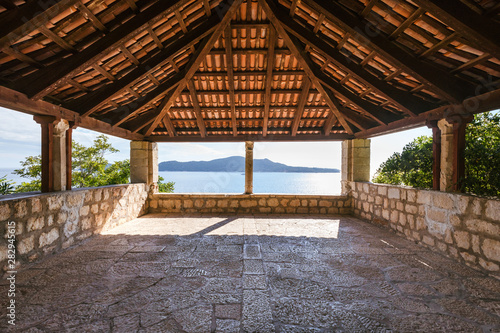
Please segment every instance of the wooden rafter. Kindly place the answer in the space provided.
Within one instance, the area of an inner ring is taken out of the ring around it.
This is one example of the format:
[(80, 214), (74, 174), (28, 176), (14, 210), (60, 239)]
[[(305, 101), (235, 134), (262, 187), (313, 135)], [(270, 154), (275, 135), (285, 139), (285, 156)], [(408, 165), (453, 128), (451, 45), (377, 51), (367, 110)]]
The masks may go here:
[[(338, 49), (327, 44), (322, 39), (287, 16), (284, 10), (278, 7), (277, 12), (277, 16), (287, 31), (292, 34), (303, 42), (317, 50), (330, 61), (358, 79), (364, 84), (372, 88), (380, 94), (390, 100), (395, 104), (404, 112), (412, 115), (432, 109), (434, 105), (423, 101), (410, 93), (397, 88), (381, 80), (370, 73), (363, 67), (363, 63), (359, 64), (345, 57)], [(376, 54), (372, 51), (372, 57)]]
[(185, 78), (176, 88), (163, 109), (155, 120), (146, 131), (146, 136), (150, 136), (153, 131), (172, 105), (175, 100), (185, 87), (187, 83), (192, 77), (207, 54), (221, 35), (232, 18), (234, 14), (241, 4), (243, 0), (229, 0), (225, 1), (222, 1), (220, 5), (214, 9), (220, 19), (220, 22), (215, 30), (210, 37), (206, 37), (200, 44), (196, 53), (187, 65)]
[(296, 111), (295, 110), (295, 115), (294, 120), (292, 124), (291, 130), (291, 134), (292, 136), (296, 136), (300, 123), (304, 109), (305, 104), (306, 105), (309, 94), (311, 83), (310, 79), (304, 78), (303, 83), (302, 92), (299, 98)]
[(436, 93), (440, 95), (445, 99), (453, 103), (459, 102), (466, 96), (472, 93), (473, 89), (469, 82), (463, 80), (452, 76), (448, 73), (438, 67), (426, 62), (421, 61), (417, 57), (392, 43), (388, 37), (379, 31), (376, 33), (367, 33), (373, 31), (373, 25), (367, 21), (356, 17), (335, 1), (320, 2), (316, 0), (305, 0), (309, 6), (318, 12), (323, 14), (334, 24), (338, 26), (345, 31), (350, 33), (352, 38), (356, 40), (363, 45), (372, 49), (376, 50), (380, 57), (401, 68), (407, 73), (424, 83), (432, 87)]
[(413, 12), (409, 17), (394, 30), (389, 36), (390, 39), (395, 39), (411, 25), (422, 16), (425, 12), (424, 8), (419, 8)]
[(79, 0), (52, 0), (52, 1), (45, 3), (41, 1), (29, 1), (24, 5), (5, 12), (0, 15), (0, 50), (2, 50), (15, 42), (26, 34), (35, 30), (41, 26), (46, 24), (52, 19), (77, 2)]
[(202, 113), (200, 108), (196, 90), (192, 80), (189, 80), (187, 83), (188, 88), (190, 93), (191, 101), (195, 115), (199, 131), (201, 136), (204, 137), (206, 136), (207, 132)]
[(75, 3), (75, 7), (91, 22), (94, 27), (104, 33), (108, 33), (108, 30), (104, 25), (80, 0)]
[(500, 29), (500, 24), (488, 18), (478, 14), (460, 1), (434, 0), (416, 0), (415, 2), (420, 6), (449, 26), (475, 46), (482, 49), (500, 59), (500, 40), (498, 36)]
[(166, 62), (170, 61), (180, 52), (194, 45), (216, 29), (218, 19), (216, 17), (206, 21), (180, 38), (176, 36), (170, 40), (171, 44), (146, 61), (145, 61), (119, 80), (112, 84), (107, 85), (96, 91), (88, 95), (75, 100), (67, 105), (67, 107), (81, 113), (86, 116), (90, 115), (109, 101), (117, 94), (126, 89), (140, 80), (145, 76), (154, 71)]
[(39, 31), (48, 38), (50, 39), (58, 45), (63, 49), (71, 53), (75, 53), (76, 49), (61, 37), (48, 28), (44, 25), (42, 25), (38, 27)]
[(18, 7), (14, 4), (13, 0), (1, 0), (0, 3), (0, 5), (4, 7), (5, 9), (10, 10), (15, 9)]
[(311, 65), (310, 61), (307, 61), (307, 56), (304, 49), (298, 44), (296, 39), (289, 36), (287, 32), (279, 20), (276, 16), (277, 9), (276, 4), (272, 1), (259, 0), (259, 3), (264, 10), (269, 19), (273, 24), (278, 33), (285, 41), (285, 43), (291, 51), (294, 56), (299, 60), (299, 62), (308, 76), (312, 83), (321, 94), (330, 108), (345, 129), (350, 134), (354, 134), (350, 126), (336, 107), (334, 103), (323, 87), (321, 83), (317, 78), (310, 66)]
[(46, 95), (55, 89), (67, 83), (68, 79), (94, 64), (111, 51), (117, 48), (122, 44), (146, 30), (149, 25), (163, 18), (164, 14), (176, 9), (189, 0), (179, 0), (174, 3), (163, 1), (158, 2), (139, 13), (124, 24), (107, 34), (80, 52), (64, 60), (64, 67), (59, 62), (54, 64), (25, 77), (12, 85), (14, 89), (25, 92), (30, 98), (38, 99)]
[(226, 68), (227, 66), (227, 79), (229, 94), (229, 101), (231, 109), (231, 115), (233, 131), (233, 135), (236, 136), (237, 134), (236, 114), (235, 89), (234, 74), (233, 61), (232, 40), (231, 36), (232, 29), (230, 25), (228, 25), (225, 30), (224, 34), (225, 38)]
[(264, 103), (265, 103), (264, 111), (263, 128), (263, 136), (265, 137), (267, 134), (269, 117), (271, 100), (271, 92), (273, 77), (273, 73), (275, 62), (275, 54), (276, 32), (273, 26), (268, 27), (269, 36), (267, 58), (266, 78), (265, 87)]

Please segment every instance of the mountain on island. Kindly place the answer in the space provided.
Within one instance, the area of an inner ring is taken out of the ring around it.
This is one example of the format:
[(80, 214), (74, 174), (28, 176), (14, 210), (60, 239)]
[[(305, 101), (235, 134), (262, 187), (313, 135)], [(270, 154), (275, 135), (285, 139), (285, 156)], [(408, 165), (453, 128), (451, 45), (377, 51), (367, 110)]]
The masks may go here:
[[(245, 158), (240, 156), (231, 156), (233, 157), (222, 158), (209, 161), (192, 161), (188, 162), (168, 161), (159, 163), (159, 171), (180, 171), (203, 172), (245, 172)], [(320, 173), (339, 173), (341, 170), (330, 168), (302, 167), (296, 167), (274, 162), (268, 159), (254, 159), (254, 172), (281, 172)]]

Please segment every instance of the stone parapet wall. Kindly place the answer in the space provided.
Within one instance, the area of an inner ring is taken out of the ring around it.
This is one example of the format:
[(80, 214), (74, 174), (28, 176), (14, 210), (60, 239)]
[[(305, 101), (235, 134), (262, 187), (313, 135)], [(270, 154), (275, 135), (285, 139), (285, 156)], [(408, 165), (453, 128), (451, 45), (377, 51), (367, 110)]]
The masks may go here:
[(0, 267), (6, 269), (8, 248), (7, 236), (8, 224), (14, 222), (16, 227), (16, 259), (21, 264), (32, 262), (48, 254), (58, 252), (102, 231), (127, 222), (147, 212), (147, 200), (148, 192), (145, 184), (129, 184), (77, 190), (36, 195), (30, 195), (0, 200), (0, 234), (5, 236), (0, 239)]
[(158, 193), (150, 196), (149, 205), (149, 213), (167, 213), (190, 214), (204, 213), (213, 214), (323, 214), (352, 214), (350, 197), (344, 196), (291, 195), (284, 195), (274, 194), (270, 195), (264, 194), (240, 195), (226, 194), (166, 194)]
[(497, 200), (466, 195), (378, 184), (355, 182), (350, 182), (354, 215), (378, 224), (385, 225), (407, 238), (444, 253), (461, 261), (472, 267), (483, 269), (500, 278), (500, 201)]

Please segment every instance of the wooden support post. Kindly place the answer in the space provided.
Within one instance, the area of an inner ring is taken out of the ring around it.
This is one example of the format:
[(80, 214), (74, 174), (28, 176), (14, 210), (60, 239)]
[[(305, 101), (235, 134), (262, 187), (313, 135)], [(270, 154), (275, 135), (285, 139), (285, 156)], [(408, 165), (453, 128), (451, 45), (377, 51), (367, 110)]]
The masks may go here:
[(54, 123), (57, 119), (55, 117), (47, 116), (34, 116), (34, 120), (41, 126), (42, 164), (41, 168), (42, 173), (41, 180), (41, 191), (44, 193), (53, 191), (53, 133)]
[(72, 136), (73, 124), (70, 124), (70, 126), (66, 133), (66, 190), (72, 190)]
[(432, 128), (433, 136), (433, 190), (440, 191), (440, 185), (441, 163), (441, 131), (437, 124), (437, 121), (432, 121), (427, 124), (428, 128)]
[(245, 144), (246, 155), (245, 162), (245, 194), (252, 194), (253, 192), (253, 151), (254, 143), (250, 141), (246, 141)]

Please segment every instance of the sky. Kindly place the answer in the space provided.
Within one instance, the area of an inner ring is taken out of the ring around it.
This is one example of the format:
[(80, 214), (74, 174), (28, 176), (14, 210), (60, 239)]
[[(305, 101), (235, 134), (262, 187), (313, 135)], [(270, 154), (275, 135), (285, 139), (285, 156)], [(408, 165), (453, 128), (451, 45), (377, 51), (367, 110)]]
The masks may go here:
[[(18, 168), (25, 157), (40, 154), (41, 148), (40, 144), (41, 140), (40, 125), (34, 122), (33, 116), (10, 110), (0, 107), (0, 169), (11, 169)], [(254, 146), (254, 159), (260, 159), (267, 158), (273, 161), (293, 166), (336, 168), (341, 169), (341, 142), (256, 142)], [(244, 156), (244, 143), (159, 143), (159, 161), (204, 161), (236, 155)], [(401, 152), (404, 146), (420, 135), (432, 135), (432, 131), (425, 126), (417, 129), (371, 138), (371, 174), (373, 175), (379, 166), (383, 162), (395, 152)], [(108, 155), (108, 160), (112, 162), (129, 158), (129, 140), (109, 136), (110, 143), (121, 152)], [(90, 146), (92, 142), (100, 133), (80, 128), (73, 131), (73, 139), (83, 145)]]

